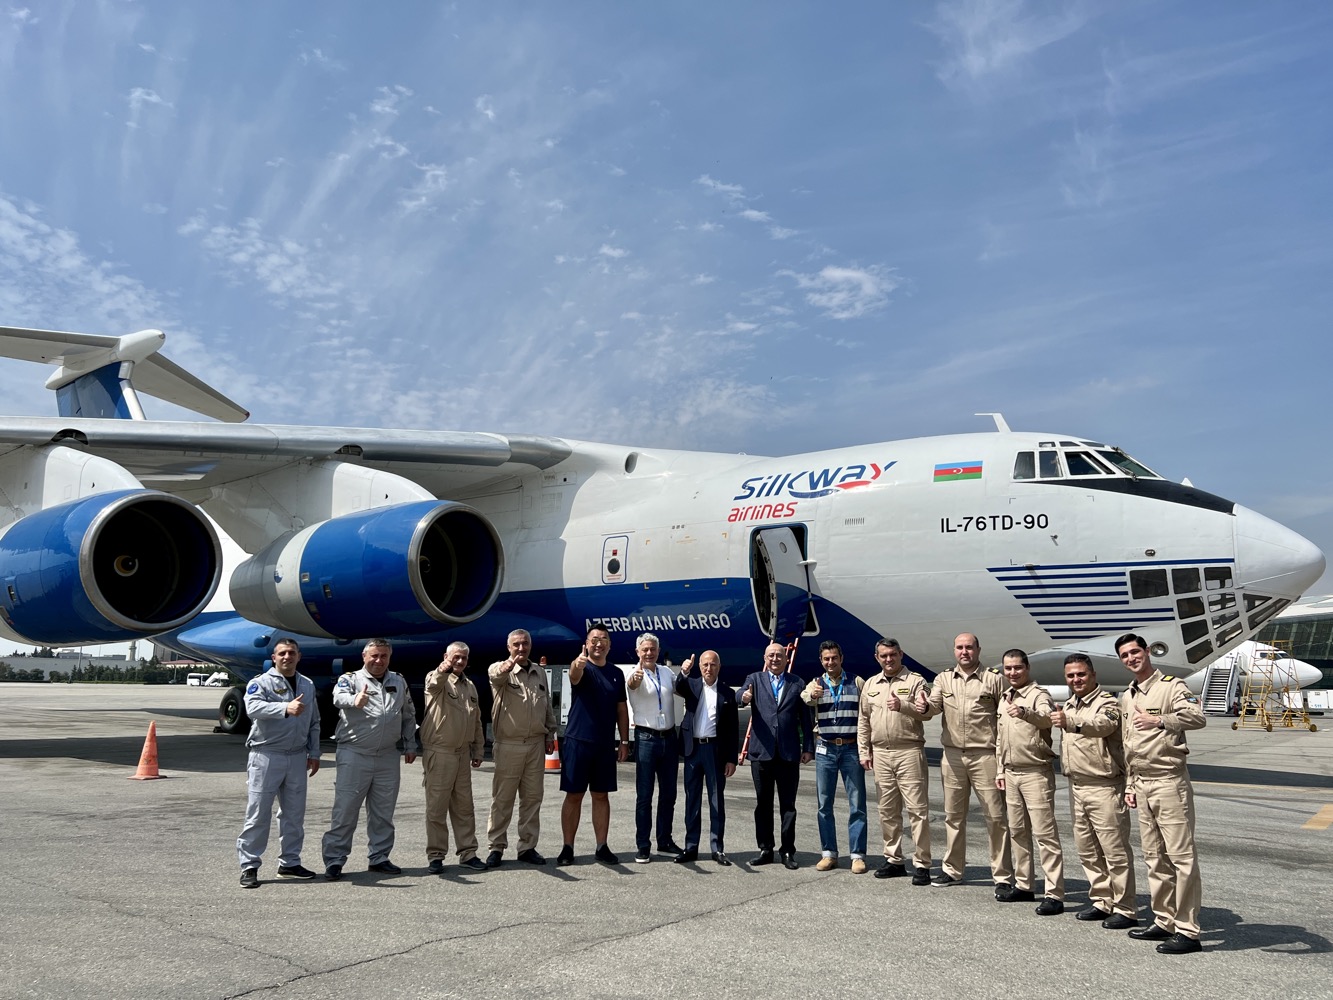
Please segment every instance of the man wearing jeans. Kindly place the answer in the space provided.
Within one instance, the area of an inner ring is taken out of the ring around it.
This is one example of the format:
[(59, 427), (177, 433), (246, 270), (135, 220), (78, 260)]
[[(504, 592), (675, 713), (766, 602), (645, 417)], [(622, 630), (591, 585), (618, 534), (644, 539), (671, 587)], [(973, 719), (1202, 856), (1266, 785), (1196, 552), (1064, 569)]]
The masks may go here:
[(847, 794), (849, 814), (848, 837), (852, 874), (861, 874), (868, 870), (864, 858), (867, 836), (865, 772), (858, 755), (857, 735), (862, 679), (849, 677), (843, 670), (843, 654), (838, 642), (826, 641), (820, 644), (820, 659), (824, 673), (809, 683), (802, 693), (802, 699), (815, 711), (817, 735), (815, 753), (818, 820), (822, 857), (815, 867), (821, 872), (837, 868), (838, 851), (833, 802), (839, 777)]
[(661, 643), (653, 633), (643, 633), (636, 643), (639, 664), (626, 677), (628, 703), (634, 722), (636, 757), (636, 863), (651, 862), (651, 836), (653, 832), (653, 792), (657, 785), (656, 841), (658, 852), (674, 857), (683, 852), (671, 836), (679, 772), (679, 753), (676, 729), (674, 675), (670, 668), (657, 664)]

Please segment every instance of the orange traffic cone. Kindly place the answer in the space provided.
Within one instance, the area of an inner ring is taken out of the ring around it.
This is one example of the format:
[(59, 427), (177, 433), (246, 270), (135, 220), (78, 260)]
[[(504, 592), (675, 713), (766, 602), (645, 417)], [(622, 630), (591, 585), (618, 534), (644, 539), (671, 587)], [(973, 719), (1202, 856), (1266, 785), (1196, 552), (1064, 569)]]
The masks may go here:
[(553, 748), (551, 753), (546, 754), (545, 759), (545, 772), (548, 774), (561, 772), (561, 763), (558, 744), (558, 738), (553, 738)]
[(155, 721), (150, 723), (135, 775), (129, 776), (130, 780), (151, 780), (163, 777), (159, 772), (156, 727)]

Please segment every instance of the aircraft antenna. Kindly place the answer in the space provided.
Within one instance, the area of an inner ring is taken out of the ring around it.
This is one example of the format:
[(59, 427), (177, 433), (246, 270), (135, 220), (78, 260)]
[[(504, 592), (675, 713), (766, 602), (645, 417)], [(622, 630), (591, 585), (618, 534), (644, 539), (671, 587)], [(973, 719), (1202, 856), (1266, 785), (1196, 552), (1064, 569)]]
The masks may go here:
[(990, 417), (995, 421), (997, 431), (1003, 433), (1009, 433), (1011, 429), (1001, 413), (995, 412), (974, 413), (975, 416), (984, 417)]

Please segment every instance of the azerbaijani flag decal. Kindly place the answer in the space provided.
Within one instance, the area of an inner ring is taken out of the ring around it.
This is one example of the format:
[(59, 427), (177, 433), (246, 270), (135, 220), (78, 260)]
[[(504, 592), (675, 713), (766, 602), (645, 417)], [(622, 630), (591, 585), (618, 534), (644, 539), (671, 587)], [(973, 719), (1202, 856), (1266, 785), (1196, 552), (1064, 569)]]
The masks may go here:
[(983, 461), (977, 460), (945, 464), (935, 464), (933, 482), (943, 482), (978, 479), (982, 478)]

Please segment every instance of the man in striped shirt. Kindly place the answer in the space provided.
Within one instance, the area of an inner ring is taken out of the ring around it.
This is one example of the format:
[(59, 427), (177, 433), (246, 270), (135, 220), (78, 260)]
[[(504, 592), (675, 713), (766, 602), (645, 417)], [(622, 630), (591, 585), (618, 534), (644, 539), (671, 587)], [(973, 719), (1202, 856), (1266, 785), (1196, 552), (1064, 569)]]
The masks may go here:
[(802, 698), (817, 714), (817, 736), (815, 752), (818, 823), (822, 854), (816, 870), (827, 871), (837, 867), (838, 851), (833, 805), (837, 782), (840, 775), (847, 796), (849, 813), (848, 835), (852, 874), (861, 874), (868, 870), (864, 859), (867, 836), (865, 772), (858, 757), (857, 730), (862, 679), (850, 677), (843, 671), (843, 653), (836, 641), (824, 641), (819, 648), (823, 674), (810, 682), (802, 693)]

